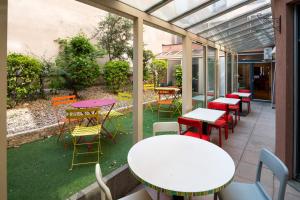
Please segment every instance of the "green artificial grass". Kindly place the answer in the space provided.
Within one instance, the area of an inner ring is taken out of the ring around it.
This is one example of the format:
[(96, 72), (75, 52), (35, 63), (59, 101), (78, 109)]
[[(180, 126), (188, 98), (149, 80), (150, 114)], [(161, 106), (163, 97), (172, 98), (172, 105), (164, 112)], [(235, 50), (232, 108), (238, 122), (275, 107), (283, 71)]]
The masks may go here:
[[(33, 200), (37, 199), (50, 200), (65, 199), (92, 183), (96, 181), (94, 174), (94, 164), (89, 165), (75, 166), (72, 171), (69, 170), (72, 156), (72, 147), (71, 142), (67, 149), (64, 148), (62, 142), (56, 142), (57, 136), (23, 145), (21, 147), (8, 149), (8, 200), (28, 199)], [(127, 163), (127, 155), (130, 148), (133, 144), (133, 134), (116, 134), (116, 144), (113, 144), (111, 140), (105, 138), (100, 140), (103, 154), (100, 158), (100, 162), (103, 174), (106, 175), (114, 170)], [(144, 138), (152, 136), (152, 124), (157, 121), (157, 112), (144, 111)], [(128, 130), (132, 127), (132, 113), (128, 113), (126, 117), (118, 121)], [(174, 121), (178, 118), (175, 115), (173, 119), (166, 119), (160, 121)]]

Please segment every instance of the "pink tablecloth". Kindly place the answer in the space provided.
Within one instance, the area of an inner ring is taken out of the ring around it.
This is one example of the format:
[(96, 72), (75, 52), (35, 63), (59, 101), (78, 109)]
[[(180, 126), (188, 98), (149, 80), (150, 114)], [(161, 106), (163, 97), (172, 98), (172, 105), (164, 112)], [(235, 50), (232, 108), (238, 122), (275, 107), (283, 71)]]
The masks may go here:
[(89, 100), (79, 101), (70, 105), (73, 107), (78, 108), (90, 108), (97, 107), (108, 106), (112, 105), (116, 103), (116, 100), (114, 99), (92, 99), (94, 100)]

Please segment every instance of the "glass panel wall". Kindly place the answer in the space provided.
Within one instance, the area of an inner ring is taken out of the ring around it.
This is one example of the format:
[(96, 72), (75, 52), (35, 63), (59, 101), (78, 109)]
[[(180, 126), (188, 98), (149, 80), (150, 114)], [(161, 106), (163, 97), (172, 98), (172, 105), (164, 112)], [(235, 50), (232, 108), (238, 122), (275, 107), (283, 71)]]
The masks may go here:
[(193, 97), (193, 107), (196, 108), (201, 107), (205, 107), (205, 67), (204, 52), (204, 47), (198, 44), (193, 44), (193, 50), (192, 69), (192, 85), (193, 93), (192, 91)]
[(208, 47), (207, 64), (208, 62), (207, 71), (207, 100), (208, 102), (214, 99), (215, 97), (215, 83), (216, 81), (215, 76), (216, 72), (215, 68), (216, 64), (216, 49)]
[(233, 70), (232, 68), (233, 79), (233, 85), (232, 89), (233, 87), (233, 92), (236, 92), (238, 88), (237, 83), (237, 79), (238, 75), (237, 72), (238, 74), (237, 69), (237, 55), (234, 55), (233, 58), (233, 62), (232, 60), (233, 64)]
[(230, 93), (232, 93), (232, 57), (230, 53), (227, 53), (226, 56), (227, 64), (226, 68), (227, 66), (227, 74), (226, 72), (227, 76), (226, 74), (227, 78), (227, 94)]
[(224, 81), (226, 81), (225, 76), (226, 71), (225, 68), (225, 53), (221, 51), (220, 50), (219, 59), (219, 65), (218, 65), (219, 67), (218, 72), (219, 88), (219, 96), (224, 97), (225, 95), (225, 86), (226, 82)]

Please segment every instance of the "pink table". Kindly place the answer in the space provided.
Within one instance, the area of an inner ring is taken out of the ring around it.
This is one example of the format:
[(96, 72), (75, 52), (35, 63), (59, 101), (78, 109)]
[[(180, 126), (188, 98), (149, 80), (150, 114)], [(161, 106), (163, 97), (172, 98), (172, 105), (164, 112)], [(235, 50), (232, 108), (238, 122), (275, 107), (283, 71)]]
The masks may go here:
[(108, 137), (112, 139), (115, 144), (114, 136), (113, 138), (112, 134), (104, 127), (104, 124), (110, 113), (112, 109), (116, 102), (116, 100), (114, 99), (94, 99), (90, 100), (87, 100), (75, 102), (76, 103), (71, 104), (72, 107), (77, 108), (88, 108), (103, 107), (110, 106), (109, 110), (106, 115), (102, 121), (102, 129), (106, 134)]

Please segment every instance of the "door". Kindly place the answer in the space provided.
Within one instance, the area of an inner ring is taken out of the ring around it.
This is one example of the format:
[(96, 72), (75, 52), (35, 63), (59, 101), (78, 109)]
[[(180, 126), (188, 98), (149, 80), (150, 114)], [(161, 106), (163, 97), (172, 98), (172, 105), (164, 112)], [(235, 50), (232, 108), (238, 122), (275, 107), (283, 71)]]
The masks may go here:
[(252, 91), (254, 100), (255, 99), (267, 100), (271, 100), (271, 63), (254, 63), (253, 66), (253, 73), (251, 78), (253, 86), (253, 91)]

